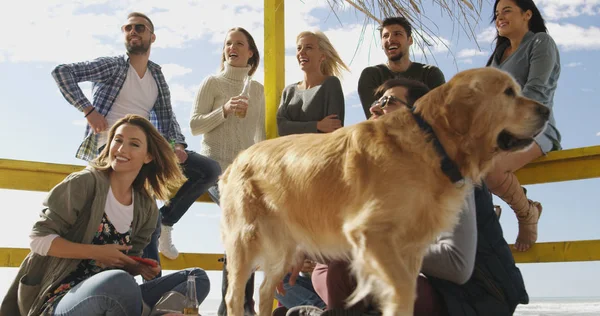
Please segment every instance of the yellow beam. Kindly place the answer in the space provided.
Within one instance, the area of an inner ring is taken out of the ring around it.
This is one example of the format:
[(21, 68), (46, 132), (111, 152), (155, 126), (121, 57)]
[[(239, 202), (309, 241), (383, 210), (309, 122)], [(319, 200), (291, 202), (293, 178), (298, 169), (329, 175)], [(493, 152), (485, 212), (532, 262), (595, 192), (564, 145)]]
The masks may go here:
[[(522, 184), (533, 184), (596, 178), (600, 177), (600, 146), (594, 146), (553, 152), (527, 165), (516, 173)], [(7, 159), (0, 159), (0, 189), (39, 191), (47, 192), (69, 174), (84, 169), (83, 165), (71, 165)], [(275, 127), (272, 126), (272, 131), (276, 132), (275, 115), (277, 100), (272, 101), (273, 119), (270, 121)], [(202, 202), (212, 202), (206, 193), (197, 201)]]
[[(5, 189), (35, 191), (48, 192), (68, 175), (81, 170), (86, 166), (80, 165), (73, 165), (39, 162), (18, 160), (0, 159), (0, 189)], [(213, 202), (207, 194), (203, 194), (196, 202)]]
[(538, 243), (532, 246), (531, 250), (524, 252), (513, 251), (513, 255), (517, 263), (537, 263), (560, 262), (593, 261), (600, 261), (600, 240), (585, 240), (583, 241), (572, 241), (558, 242)]
[[(191, 267), (199, 267), (209, 271), (212, 270), (222, 270), (222, 263), (218, 260), (223, 257), (223, 254), (211, 254), (189, 253), (181, 253), (176, 260), (171, 260), (161, 255), (161, 263), (164, 270), (179, 270)], [(28, 248), (0, 248), (0, 267), (19, 267), (21, 263), (30, 251)]]
[[(517, 263), (538, 263), (561, 262), (594, 261), (600, 261), (600, 240), (587, 240), (583, 241), (571, 241), (559, 242), (537, 243), (528, 252), (519, 252), (513, 251), (513, 255)], [(208, 270), (222, 270), (222, 263), (217, 260), (224, 256), (221, 254), (180, 253), (179, 257), (175, 260), (169, 260), (161, 255), (161, 262), (164, 270), (179, 270), (191, 267), (198, 267)], [(29, 249), (23, 248), (0, 248), (0, 267), (18, 267), (22, 261), (29, 252)]]
[(552, 152), (547, 155), (536, 160), (516, 172), (516, 174), (521, 184), (534, 184), (556, 182), (596, 178), (600, 177), (600, 146), (593, 146)]
[(265, 90), (266, 112), (265, 126), (268, 139), (278, 137), (276, 115), (280, 100), (281, 94), (285, 85), (285, 51), (284, 28), (284, 0), (264, 0), (264, 58)]

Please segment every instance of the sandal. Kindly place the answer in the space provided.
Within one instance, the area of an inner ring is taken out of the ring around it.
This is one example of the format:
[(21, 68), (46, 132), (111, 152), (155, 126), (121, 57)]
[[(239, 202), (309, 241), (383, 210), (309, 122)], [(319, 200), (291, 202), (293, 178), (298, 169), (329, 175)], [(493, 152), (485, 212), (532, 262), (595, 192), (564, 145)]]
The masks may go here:
[(519, 226), (519, 230), (516, 242), (515, 243), (515, 248), (520, 251), (525, 251), (529, 249), (537, 240), (538, 234), (538, 229), (537, 225), (542, 213), (542, 207), (540, 203), (532, 200), (528, 200), (529, 206), (527, 213), (523, 214), (523, 213), (520, 214), (516, 213), (518, 221)]

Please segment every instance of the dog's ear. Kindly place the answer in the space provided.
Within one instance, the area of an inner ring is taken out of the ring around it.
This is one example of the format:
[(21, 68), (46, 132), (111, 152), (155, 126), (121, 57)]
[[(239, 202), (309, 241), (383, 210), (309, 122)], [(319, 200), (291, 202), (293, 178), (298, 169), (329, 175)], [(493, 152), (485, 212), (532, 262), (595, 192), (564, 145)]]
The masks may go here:
[(474, 108), (482, 90), (481, 83), (477, 80), (473, 80), (466, 83), (460, 83), (450, 86), (444, 99), (444, 102), (440, 110), (440, 119), (442, 124), (448, 128), (449, 132), (463, 136), (467, 134), (472, 124), (472, 117)]

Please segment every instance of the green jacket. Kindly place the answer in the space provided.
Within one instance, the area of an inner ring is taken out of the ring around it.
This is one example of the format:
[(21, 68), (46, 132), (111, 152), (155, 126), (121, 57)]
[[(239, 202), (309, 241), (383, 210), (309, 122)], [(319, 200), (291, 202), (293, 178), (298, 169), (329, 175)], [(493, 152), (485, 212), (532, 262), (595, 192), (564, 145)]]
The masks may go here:
[[(108, 174), (92, 167), (88, 167), (82, 171), (71, 174), (51, 190), (43, 203), (45, 208), (41, 211), (40, 218), (32, 229), (31, 236), (45, 236), (51, 234), (56, 234), (72, 242), (87, 244), (91, 244), (105, 211), (105, 205), (110, 184)], [(54, 287), (74, 270), (81, 260), (43, 256), (30, 252), (22, 263), (17, 275), (0, 306), (0, 316), (31, 315), (39, 315), (45, 297), (50, 289)], [(129, 255), (141, 256), (143, 250), (150, 240), (158, 219), (158, 210), (155, 200), (140, 192), (135, 192), (134, 197), (134, 212), (131, 237), (132, 245)]]

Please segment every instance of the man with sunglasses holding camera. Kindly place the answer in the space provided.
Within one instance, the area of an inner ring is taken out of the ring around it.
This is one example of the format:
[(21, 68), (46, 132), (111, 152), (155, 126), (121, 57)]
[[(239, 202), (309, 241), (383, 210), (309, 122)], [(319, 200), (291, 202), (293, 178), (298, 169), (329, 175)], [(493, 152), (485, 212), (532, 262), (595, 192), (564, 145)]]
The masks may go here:
[[(170, 142), (188, 180), (183, 185), (176, 194), (160, 211), (162, 218), (157, 224), (157, 228), (150, 243), (144, 251), (144, 256), (159, 261), (158, 248), (167, 258), (174, 259), (178, 256), (178, 251), (172, 243), (171, 235), (172, 227), (185, 213), (194, 202), (216, 182), (221, 172), (219, 165), (214, 161), (186, 149), (187, 145), (172, 108), (169, 89), (160, 66), (149, 60), (151, 44), (156, 40), (153, 22), (145, 15), (138, 12), (128, 14), (128, 20), (121, 28), (125, 41), (126, 55), (110, 57), (101, 57), (91, 61), (59, 65), (53, 70), (52, 74), (61, 92), (67, 101), (80, 111), (87, 121), (85, 137), (77, 152), (75, 157), (88, 161), (93, 160), (106, 145), (108, 129), (118, 120), (128, 114), (135, 114), (148, 118), (163, 136)], [(78, 83), (87, 81), (93, 83), (93, 98), (92, 102), (85, 97)]]
[(411, 79), (424, 83), (429, 89), (433, 89), (445, 83), (445, 79), (443, 74), (440, 69), (434, 66), (410, 61), (410, 47), (413, 43), (412, 30), (410, 22), (405, 17), (391, 17), (383, 20), (379, 28), (382, 48), (388, 59), (387, 63), (368, 67), (363, 70), (358, 82), (358, 92), (365, 115), (368, 120), (371, 114), (369, 110), (374, 103), (382, 96), (382, 93), (376, 93), (375, 90), (387, 80), (404, 78)]

